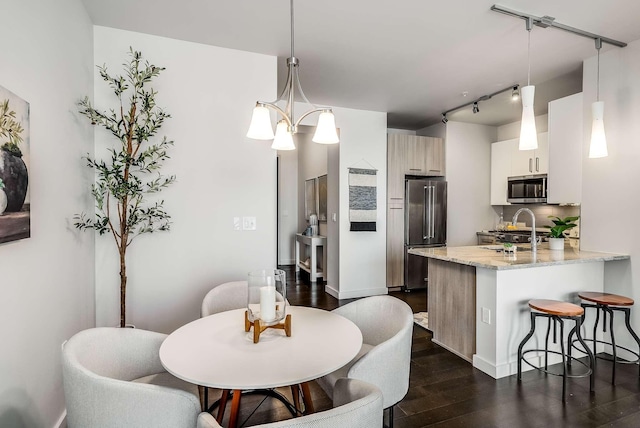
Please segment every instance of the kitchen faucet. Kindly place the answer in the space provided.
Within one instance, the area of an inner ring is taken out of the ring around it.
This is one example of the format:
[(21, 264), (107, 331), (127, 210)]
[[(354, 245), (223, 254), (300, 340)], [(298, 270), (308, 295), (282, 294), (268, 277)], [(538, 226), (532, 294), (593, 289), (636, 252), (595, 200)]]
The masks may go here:
[(531, 251), (535, 254), (537, 250), (537, 245), (535, 225), (535, 215), (530, 209), (526, 208), (519, 208), (514, 215), (512, 221), (512, 225), (515, 226), (519, 215), (523, 212), (526, 212), (530, 214), (532, 219), (531, 236)]

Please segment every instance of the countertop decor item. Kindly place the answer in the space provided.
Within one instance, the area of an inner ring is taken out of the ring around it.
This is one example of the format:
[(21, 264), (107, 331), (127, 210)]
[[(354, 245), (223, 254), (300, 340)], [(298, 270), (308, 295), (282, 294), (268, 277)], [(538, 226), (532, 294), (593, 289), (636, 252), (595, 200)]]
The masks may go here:
[(175, 175), (165, 176), (160, 173), (163, 163), (168, 157), (168, 148), (174, 144), (164, 136), (160, 142), (150, 143), (152, 139), (170, 115), (156, 105), (155, 98), (157, 92), (149, 85), (165, 68), (155, 66), (144, 60), (141, 52), (130, 49), (128, 63), (124, 64), (124, 76), (113, 76), (108, 73), (106, 66), (97, 66), (101, 77), (115, 93), (117, 100), (114, 107), (105, 111), (95, 108), (87, 97), (78, 102), (79, 113), (87, 117), (93, 125), (101, 125), (119, 141), (115, 147), (107, 149), (109, 154), (105, 161), (87, 156), (87, 166), (95, 171), (96, 179), (90, 191), (95, 200), (95, 214), (76, 213), (74, 226), (80, 230), (93, 229), (101, 235), (110, 234), (115, 241), (119, 253), (120, 298), (120, 327), (126, 326), (127, 250), (138, 235), (170, 230), (170, 215), (165, 211), (162, 200), (149, 200), (147, 195), (159, 192), (175, 182)]
[(550, 234), (549, 241), (549, 248), (552, 250), (564, 250), (564, 244), (565, 232), (577, 226), (576, 222), (579, 218), (579, 216), (571, 216), (563, 218), (555, 216), (548, 216), (554, 224), (554, 226), (545, 225), (545, 227), (549, 229)]
[(245, 312), (245, 331), (248, 333), (253, 326), (253, 343), (258, 343), (261, 335), (267, 328), (279, 329), (284, 330), (287, 337), (291, 337), (291, 315), (287, 313), (286, 286), (286, 275), (284, 271), (279, 269), (265, 270), (253, 271), (248, 273), (248, 292), (247, 309)]
[[(272, 149), (279, 150), (294, 150), (295, 146), (292, 137), (297, 131), (297, 127), (305, 117), (316, 112), (320, 113), (315, 133), (312, 139), (313, 142), (323, 144), (335, 144), (339, 142), (332, 109), (328, 107), (317, 107), (308, 100), (302, 90), (298, 75), (299, 60), (294, 54), (294, 23), (293, 0), (290, 0), (291, 44), (291, 54), (287, 61), (288, 74), (284, 89), (278, 99), (272, 102), (258, 101), (254, 110), (247, 137), (252, 139), (267, 140), (273, 139)], [(296, 89), (305, 102), (313, 107), (304, 113), (296, 120), (294, 116), (294, 103), (296, 96)], [(275, 136), (272, 128), (269, 109), (276, 111), (283, 118), (277, 123)], [(281, 100), (287, 102), (284, 109), (280, 108), (276, 103)]]

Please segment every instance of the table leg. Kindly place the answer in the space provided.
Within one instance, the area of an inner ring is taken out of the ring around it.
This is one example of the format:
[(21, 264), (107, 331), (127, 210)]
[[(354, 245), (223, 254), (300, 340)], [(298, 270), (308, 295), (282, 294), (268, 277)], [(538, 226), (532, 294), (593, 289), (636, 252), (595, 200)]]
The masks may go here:
[(311, 257), (310, 261), (312, 266), (310, 266), (311, 271), (310, 276), (310, 282), (314, 283), (315, 282), (317, 281), (317, 258), (316, 260), (317, 252), (317, 248), (312, 242), (311, 249)]
[(300, 385), (302, 390), (303, 396), (303, 400), (305, 407), (305, 414), (310, 414), (315, 412), (312, 399), (308, 382), (305, 382)]
[(291, 385), (291, 389), (293, 402), (297, 414), (302, 414), (300, 403), (300, 385), (295, 384), (297, 385)]
[(226, 389), (222, 390), (222, 395), (219, 401), (218, 413), (216, 419), (219, 424), (221, 424), (223, 419), (226, 407), (226, 406), (230, 392), (230, 390)]
[(299, 272), (300, 270), (299, 264), (300, 262), (300, 244), (296, 239), (295, 246), (295, 272)]
[(238, 424), (238, 419), (240, 407), (240, 402), (242, 391), (240, 390), (234, 390), (233, 393), (231, 411), (229, 419), (229, 428), (236, 428)]

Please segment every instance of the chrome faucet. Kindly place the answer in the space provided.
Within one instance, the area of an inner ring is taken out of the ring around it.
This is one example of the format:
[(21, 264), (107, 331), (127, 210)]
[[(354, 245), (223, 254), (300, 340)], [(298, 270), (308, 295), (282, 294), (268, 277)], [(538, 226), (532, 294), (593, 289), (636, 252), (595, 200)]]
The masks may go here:
[(531, 249), (532, 253), (536, 253), (537, 249), (537, 245), (535, 225), (535, 215), (530, 209), (526, 208), (519, 208), (514, 215), (512, 221), (512, 225), (515, 226), (519, 215), (523, 212), (526, 212), (530, 214), (532, 219), (531, 238)]

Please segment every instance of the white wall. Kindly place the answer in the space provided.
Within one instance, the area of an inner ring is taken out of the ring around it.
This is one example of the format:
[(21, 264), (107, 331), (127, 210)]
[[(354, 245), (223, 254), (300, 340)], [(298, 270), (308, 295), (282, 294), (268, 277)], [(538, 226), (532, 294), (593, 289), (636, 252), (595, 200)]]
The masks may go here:
[(448, 184), (448, 209), (447, 242), (449, 246), (477, 245), (476, 232), (492, 228), (496, 221), (496, 214), (490, 204), (490, 173), (491, 165), (490, 144), (496, 140), (496, 127), (490, 126), (448, 121), (446, 128), (446, 176)]
[[(640, 169), (638, 163), (640, 156), (640, 145), (637, 140), (640, 132), (640, 86), (640, 41), (634, 41), (624, 48), (613, 48), (601, 53), (600, 70), (600, 98), (605, 104), (604, 120), (609, 156), (597, 159), (588, 159), (588, 150), (591, 133), (591, 103), (596, 100), (596, 57), (585, 60), (583, 66), (584, 126), (581, 223), (581, 249), (631, 254), (630, 262), (605, 263), (605, 291), (624, 295), (640, 302), (640, 241), (634, 220), (640, 210), (640, 197), (636, 187), (640, 180)], [(632, 324), (636, 332), (640, 334), (640, 316), (637, 305), (632, 308)], [(616, 334), (616, 341), (629, 347), (633, 342), (620, 329)], [(637, 349), (637, 345), (633, 344), (632, 349)]]
[[(223, 282), (245, 278), (248, 270), (275, 267), (276, 260), (276, 154), (267, 142), (247, 139), (245, 135), (255, 101), (276, 99), (276, 57), (238, 51), (102, 27), (95, 27), (95, 64), (108, 64), (112, 72), (119, 72), (130, 45), (152, 63), (166, 68), (153, 85), (158, 92), (157, 103), (172, 115), (159, 132), (176, 141), (163, 171), (177, 175), (177, 183), (161, 194), (173, 222), (171, 232), (142, 236), (129, 250), (128, 321), (140, 328), (168, 332), (198, 317), (202, 299), (208, 290)], [(97, 325), (116, 325), (119, 318), (118, 296), (119, 284), (115, 248), (110, 236), (96, 239)], [(113, 106), (113, 96), (103, 82), (96, 80), (96, 105), (106, 107)], [(233, 231), (233, 218), (237, 216), (256, 216), (257, 231)], [(111, 137), (102, 130), (96, 132), (96, 148), (106, 144)]]
[(87, 191), (92, 176), (81, 157), (93, 151), (93, 132), (85, 118), (78, 115), (75, 103), (82, 97), (93, 93), (92, 25), (80, 0), (40, 1), (3, 1), (0, 7), (5, 37), (0, 64), (0, 84), (30, 103), (31, 159), (29, 172), (31, 205), (31, 238), (0, 245), (0, 335), (2, 342), (0, 356), (0, 427), (51, 427), (58, 424), (64, 410), (60, 356), (61, 344), (78, 331), (93, 326), (94, 320), (94, 241), (93, 234), (76, 231), (72, 224), (73, 213), (93, 210), (93, 203)]
[(295, 233), (300, 232), (298, 225), (298, 151), (278, 151), (279, 162), (278, 191), (279, 212), (278, 213), (278, 240), (279, 244), (278, 265), (289, 265), (294, 264), (295, 260), (294, 248), (295, 242)]
[[(337, 126), (340, 130), (339, 159), (339, 209), (337, 215), (339, 226), (339, 283), (331, 282), (327, 284), (326, 290), (341, 299), (359, 297), (387, 293), (386, 280), (386, 192), (387, 160), (386, 113), (340, 108), (334, 108)], [(366, 167), (369, 163), (377, 169), (377, 223), (376, 232), (350, 232), (349, 205), (348, 167)], [(329, 206), (329, 222), (333, 212)], [(330, 154), (329, 174), (332, 174)]]

